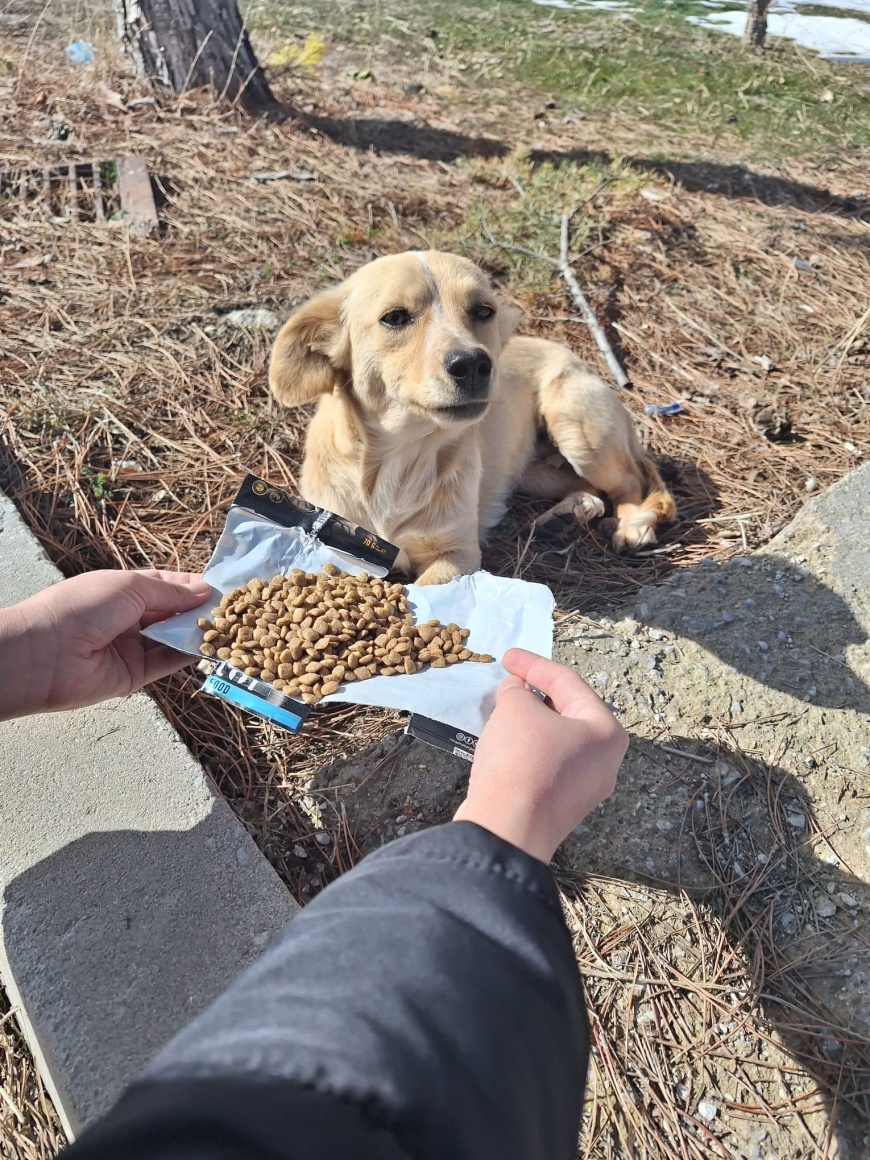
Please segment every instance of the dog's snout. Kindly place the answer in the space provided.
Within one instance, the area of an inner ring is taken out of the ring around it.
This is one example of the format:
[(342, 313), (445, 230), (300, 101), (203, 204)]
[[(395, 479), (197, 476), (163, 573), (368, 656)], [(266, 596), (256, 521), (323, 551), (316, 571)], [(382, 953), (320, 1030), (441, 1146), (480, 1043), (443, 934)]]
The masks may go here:
[(488, 393), (492, 368), (492, 360), (488, 353), (481, 348), (471, 350), (455, 349), (445, 356), (444, 365), (447, 372), (455, 382), (460, 391), (468, 395), (480, 397)]

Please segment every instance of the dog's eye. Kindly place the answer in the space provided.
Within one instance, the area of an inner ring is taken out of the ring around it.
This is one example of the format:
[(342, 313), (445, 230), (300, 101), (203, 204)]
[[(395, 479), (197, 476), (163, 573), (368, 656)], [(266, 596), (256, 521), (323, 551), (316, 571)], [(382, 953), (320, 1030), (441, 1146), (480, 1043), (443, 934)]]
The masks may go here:
[(489, 320), (495, 316), (495, 309), (484, 303), (477, 303), (470, 311), (471, 317), (476, 321), (481, 322)]
[(388, 312), (380, 318), (380, 322), (387, 327), (393, 329), (399, 329), (408, 326), (412, 321), (412, 316), (408, 310), (404, 309), (397, 309)]

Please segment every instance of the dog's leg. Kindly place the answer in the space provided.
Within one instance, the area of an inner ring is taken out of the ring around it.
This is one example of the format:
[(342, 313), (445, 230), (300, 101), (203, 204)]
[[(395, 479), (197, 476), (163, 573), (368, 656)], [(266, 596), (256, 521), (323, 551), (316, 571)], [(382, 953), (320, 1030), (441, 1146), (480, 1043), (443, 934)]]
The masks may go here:
[(543, 524), (563, 515), (572, 515), (578, 524), (585, 525), (604, 514), (605, 507), (601, 498), (585, 480), (578, 480), (577, 474), (566, 464), (558, 467), (539, 461), (533, 461), (528, 467), (517, 489), (524, 494), (544, 498), (556, 498), (560, 501), (535, 519), (534, 525)]
[[(589, 510), (599, 513), (600, 495), (606, 495), (612, 501), (617, 523), (612, 542), (617, 551), (632, 551), (655, 543), (657, 523), (675, 518), (675, 503), (659, 475), (654, 461), (640, 448), (631, 417), (612, 390), (588, 370), (568, 350), (549, 343), (540, 373), (539, 408), (548, 436), (579, 477), (573, 490), (557, 508), (563, 511), (573, 511), (586, 519)], [(590, 495), (598, 502), (590, 504)], [(573, 499), (576, 506), (567, 506)]]
[(481, 551), (476, 539), (476, 526), (460, 537), (440, 536), (424, 536), (401, 539), (402, 552), (397, 563), (407, 560), (407, 571), (416, 578), (414, 582), (420, 585), (445, 584), (456, 576), (472, 573), (481, 567)]

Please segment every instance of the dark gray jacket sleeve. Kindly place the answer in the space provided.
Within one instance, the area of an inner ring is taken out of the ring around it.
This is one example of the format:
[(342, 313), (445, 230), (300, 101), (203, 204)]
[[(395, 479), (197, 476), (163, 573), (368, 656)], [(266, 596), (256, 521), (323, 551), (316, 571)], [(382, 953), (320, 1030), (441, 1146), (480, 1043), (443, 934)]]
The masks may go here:
[(589, 1047), (580, 979), (552, 877), (544, 865), (472, 823), (453, 823), (401, 839), (370, 855), (308, 905), (265, 954), (163, 1051), (103, 1122), (86, 1132), (67, 1154), (68, 1159), (193, 1160), (330, 1160), (571, 1160), (575, 1157)]

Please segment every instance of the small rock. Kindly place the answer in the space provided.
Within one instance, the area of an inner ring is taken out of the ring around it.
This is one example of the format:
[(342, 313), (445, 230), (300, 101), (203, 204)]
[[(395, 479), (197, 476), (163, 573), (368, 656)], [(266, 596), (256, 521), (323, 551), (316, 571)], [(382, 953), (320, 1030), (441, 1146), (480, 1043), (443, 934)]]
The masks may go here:
[(723, 624), (729, 624), (733, 622), (734, 618), (732, 614), (726, 610), (721, 613), (721, 620)]
[(280, 321), (273, 311), (263, 308), (246, 308), (229, 312), (224, 317), (225, 324), (251, 330), (277, 330), (280, 326)]
[(738, 701), (733, 701), (730, 706), (730, 712), (732, 716), (740, 715), (743, 711), (743, 705)]
[(815, 901), (815, 908), (817, 916), (821, 918), (828, 918), (832, 917), (836, 914), (837, 908), (834, 902), (828, 896), (818, 896)]
[(786, 813), (786, 820), (791, 827), (797, 830), (803, 830), (806, 825), (806, 817), (802, 814), (790, 813)]
[(294, 856), (300, 859), (307, 859), (307, 853), (301, 845), (297, 844), (293, 848), (293, 852)]
[(856, 908), (858, 905), (858, 900), (850, 894), (843, 892), (839, 892), (836, 896), (840, 903), (845, 906), (851, 908)]
[(790, 911), (785, 911), (780, 918), (780, 924), (785, 932), (790, 932), (796, 927), (796, 915)]
[(324, 832), (318, 832), (315, 836), (315, 842), (322, 847), (328, 847), (331, 843), (331, 839), (330, 835)]
[(808, 476), (805, 481), (804, 484), (805, 491), (809, 493), (814, 492), (818, 486), (818, 482), (814, 476)]
[(712, 1101), (708, 1100), (701, 1100), (698, 1105), (698, 1114), (704, 1119), (710, 1121), (716, 1118), (718, 1111), (718, 1105)]
[(236, 859), (239, 866), (246, 866), (250, 861), (250, 851), (245, 847), (238, 847), (236, 853)]
[(655, 824), (657, 829), (663, 832), (667, 832), (673, 830), (673, 824), (665, 819), (658, 819)]
[(767, 642), (760, 639), (757, 643), (760, 650), (765, 652), (768, 651), (769, 646)]
[(396, 825), (402, 825), (406, 823), (408, 819), (404, 814), (401, 814), (395, 818)]

